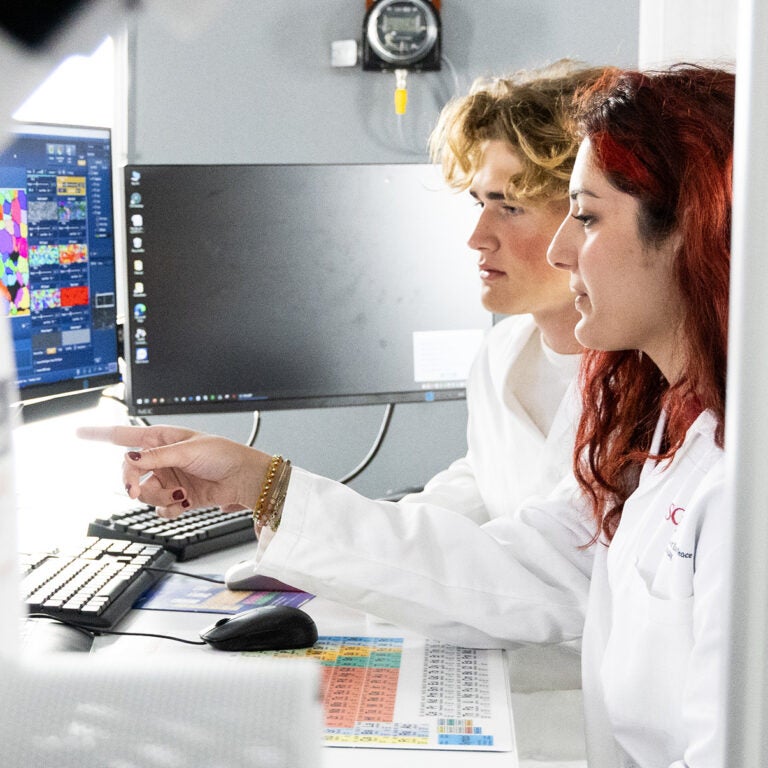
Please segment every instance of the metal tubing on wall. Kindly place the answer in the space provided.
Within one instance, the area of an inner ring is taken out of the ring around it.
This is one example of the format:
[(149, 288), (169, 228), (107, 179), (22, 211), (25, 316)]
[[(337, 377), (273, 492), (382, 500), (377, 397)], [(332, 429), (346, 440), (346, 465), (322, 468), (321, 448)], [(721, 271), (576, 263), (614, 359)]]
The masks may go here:
[[(732, 547), (730, 625), (730, 646), (727, 681), (727, 764), (730, 768), (768, 766), (768, 665), (765, 658), (768, 645), (768, 476), (768, 402), (768, 340), (768, 210), (768, 142), (765, 135), (768, 122), (768, 32), (768, 5), (762, 0), (740, 0), (734, 171), (734, 196), (726, 434), (728, 482), (734, 521)], [(723, 606), (723, 617), (729, 616), (729, 606)]]

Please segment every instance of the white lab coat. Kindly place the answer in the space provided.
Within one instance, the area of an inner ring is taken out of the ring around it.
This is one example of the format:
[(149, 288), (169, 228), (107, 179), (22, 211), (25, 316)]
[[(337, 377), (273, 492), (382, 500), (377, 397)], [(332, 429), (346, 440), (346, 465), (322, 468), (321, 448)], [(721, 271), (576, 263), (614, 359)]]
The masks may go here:
[(322, 594), (460, 646), (512, 647), (521, 642), (551, 644), (583, 638), (583, 674), (589, 768), (714, 768), (722, 765), (721, 666), (724, 644), (726, 515), (723, 500), (723, 454), (714, 444), (712, 416), (705, 413), (696, 420), (670, 467), (646, 466), (638, 489), (627, 501), (621, 525), (611, 546), (582, 547), (591, 536), (592, 524), (567, 478), (549, 496), (479, 526), (468, 517), (426, 504), (406, 505), (367, 501), (363, 509), (356, 493), (343, 486), (297, 470), (291, 482), (292, 504), (271, 544), (264, 550), (259, 571), (318, 594)]
[(715, 419), (704, 412), (689, 430), (684, 444), (668, 467), (646, 463), (638, 488), (627, 502), (611, 547), (596, 547), (589, 608), (583, 642), (583, 677), (589, 768), (720, 768), (727, 763), (723, 752), (724, 698), (724, 658), (727, 645), (726, 630), (727, 583), (730, 516), (724, 493), (724, 454), (714, 443)]

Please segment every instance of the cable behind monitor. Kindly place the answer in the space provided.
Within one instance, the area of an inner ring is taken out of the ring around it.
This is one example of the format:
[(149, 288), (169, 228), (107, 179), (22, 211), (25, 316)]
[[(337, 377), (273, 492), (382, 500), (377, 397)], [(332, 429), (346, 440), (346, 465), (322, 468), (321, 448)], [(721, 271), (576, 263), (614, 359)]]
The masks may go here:
[(377, 435), (372, 446), (368, 453), (358, 465), (350, 472), (339, 479), (338, 482), (346, 484), (363, 472), (370, 464), (377, 454), (383, 442), (388, 430), (394, 412), (395, 404), (390, 403), (386, 405), (384, 416)]

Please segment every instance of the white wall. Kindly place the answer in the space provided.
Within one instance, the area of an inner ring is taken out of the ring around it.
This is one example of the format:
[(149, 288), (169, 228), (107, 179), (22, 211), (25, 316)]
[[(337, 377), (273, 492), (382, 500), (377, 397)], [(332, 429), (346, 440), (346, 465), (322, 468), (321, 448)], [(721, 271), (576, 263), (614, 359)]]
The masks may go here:
[(641, 68), (651, 68), (682, 61), (719, 64), (734, 62), (736, 57), (737, 21), (736, 2), (720, 0), (641, 0), (639, 19), (639, 64)]
[(567, 56), (593, 63), (637, 64), (638, 3), (595, 0), (574, 4), (553, 0), (443, 0), (443, 53), (452, 66), (439, 73), (412, 74), (409, 78), (409, 108), (399, 132), (392, 107), (394, 75), (364, 72), (359, 68), (335, 69), (330, 66), (331, 41), (360, 38), (365, 6), (364, 0), (229, 0), (223, 13), (214, 19), (193, 39), (176, 39), (147, 15), (138, 16), (130, 51), (129, 155), (131, 162), (339, 162), (405, 160), (415, 153), (424, 156), (426, 138), (444, 101), (457, 89), (463, 92), (476, 76), (502, 74)]

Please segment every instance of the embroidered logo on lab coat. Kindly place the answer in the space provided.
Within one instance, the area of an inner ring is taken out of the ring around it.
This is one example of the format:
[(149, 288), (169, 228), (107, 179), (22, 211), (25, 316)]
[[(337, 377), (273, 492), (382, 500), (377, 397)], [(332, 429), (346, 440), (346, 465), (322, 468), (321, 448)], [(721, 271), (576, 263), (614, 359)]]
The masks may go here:
[(676, 505), (673, 503), (671, 503), (665, 519), (671, 521), (674, 526), (679, 525), (685, 512), (685, 509)]
[(671, 522), (675, 529), (673, 534), (666, 547), (666, 555), (668, 559), (679, 558), (688, 560), (693, 558), (693, 552), (685, 548), (681, 548), (678, 542), (679, 536), (682, 530), (678, 528), (685, 514), (685, 508), (672, 503), (669, 507), (665, 520)]

